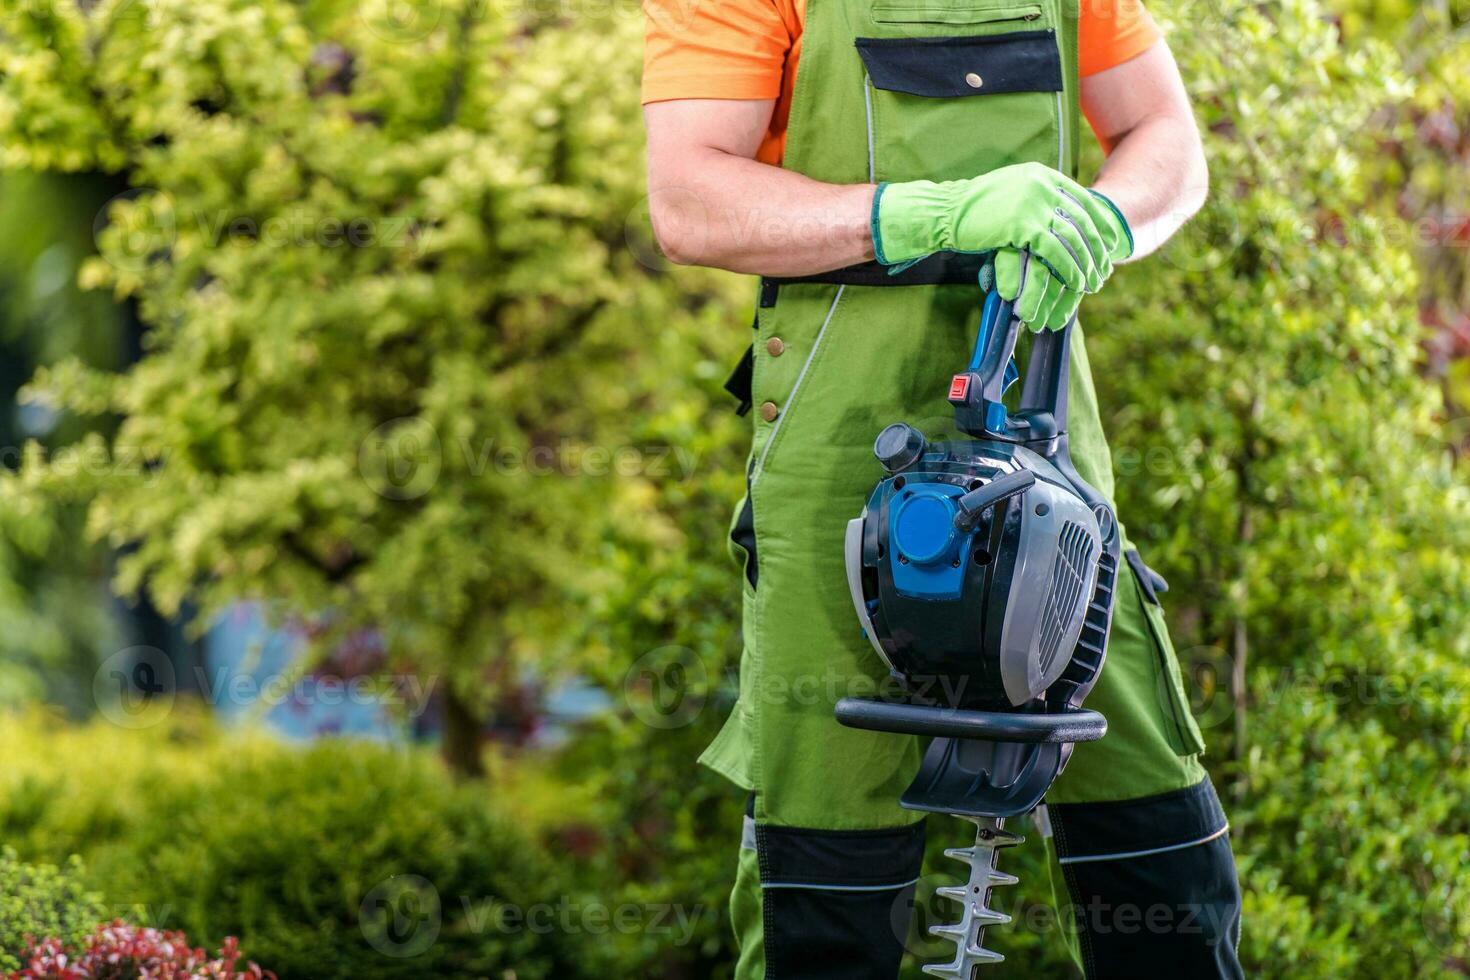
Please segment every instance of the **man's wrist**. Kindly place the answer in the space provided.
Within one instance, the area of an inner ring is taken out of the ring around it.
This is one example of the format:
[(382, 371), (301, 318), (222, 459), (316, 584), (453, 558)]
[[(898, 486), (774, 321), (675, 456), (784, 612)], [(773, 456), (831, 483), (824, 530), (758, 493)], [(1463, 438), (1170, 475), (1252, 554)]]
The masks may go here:
[(881, 198), (889, 185), (887, 181), (878, 183), (875, 188), (870, 209), (870, 217), (869, 226), (875, 260), (881, 264), (890, 264), (884, 253), (879, 221)]

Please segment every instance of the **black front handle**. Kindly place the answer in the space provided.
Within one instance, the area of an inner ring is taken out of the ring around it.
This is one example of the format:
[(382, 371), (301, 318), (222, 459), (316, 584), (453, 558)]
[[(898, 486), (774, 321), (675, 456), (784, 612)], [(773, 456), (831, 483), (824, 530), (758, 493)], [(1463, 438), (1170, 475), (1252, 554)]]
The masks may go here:
[(848, 697), (840, 700), (835, 707), (835, 718), (845, 726), (859, 729), (926, 736), (947, 737), (1033, 744), (1086, 742), (1101, 739), (1107, 731), (1107, 721), (1099, 712), (1081, 708), (1052, 713), (995, 712), (882, 701)]

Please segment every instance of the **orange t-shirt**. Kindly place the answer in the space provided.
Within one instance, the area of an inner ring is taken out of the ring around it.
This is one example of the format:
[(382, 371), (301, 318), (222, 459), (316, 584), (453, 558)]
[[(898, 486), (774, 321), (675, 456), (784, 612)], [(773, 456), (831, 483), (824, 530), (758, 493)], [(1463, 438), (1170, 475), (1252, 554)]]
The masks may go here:
[[(756, 157), (761, 161), (779, 165), (783, 151), (805, 16), (806, 0), (642, 0), (646, 17), (643, 103), (681, 99), (776, 99), (770, 126)], [(1086, 77), (1128, 61), (1151, 47), (1162, 35), (1140, 0), (1081, 0), (1079, 27), (1079, 73)]]

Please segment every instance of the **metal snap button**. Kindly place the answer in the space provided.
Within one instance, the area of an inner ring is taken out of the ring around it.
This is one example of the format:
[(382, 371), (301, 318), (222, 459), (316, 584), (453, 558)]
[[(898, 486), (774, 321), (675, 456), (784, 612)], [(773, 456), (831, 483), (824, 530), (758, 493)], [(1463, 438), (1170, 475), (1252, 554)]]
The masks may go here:
[(766, 401), (760, 407), (760, 413), (763, 420), (767, 422), (773, 422), (779, 414), (779, 408), (774, 402)]
[(978, 89), (983, 86), (983, 79), (978, 73), (970, 72), (965, 75), (965, 81), (970, 87)]
[(785, 350), (784, 342), (779, 337), (771, 337), (766, 344), (766, 348), (771, 357), (780, 356)]

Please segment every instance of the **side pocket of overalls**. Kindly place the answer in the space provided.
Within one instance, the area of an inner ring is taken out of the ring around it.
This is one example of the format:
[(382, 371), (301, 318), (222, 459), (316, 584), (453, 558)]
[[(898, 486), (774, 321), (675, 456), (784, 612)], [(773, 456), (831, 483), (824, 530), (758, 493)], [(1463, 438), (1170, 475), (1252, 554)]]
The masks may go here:
[(759, 571), (754, 523), (754, 511), (750, 493), (748, 488), (747, 493), (742, 499), (729, 526), (729, 551), (732, 558), (742, 567), (747, 584), (752, 592), (757, 588)]
[(1154, 583), (1155, 575), (1143, 562), (1138, 552), (1130, 549), (1126, 554), (1130, 574), (1158, 660), (1160, 692), (1160, 700), (1173, 722), (1174, 731), (1170, 740), (1179, 755), (1193, 755), (1202, 753), (1205, 747), (1201, 731), (1191, 711), (1188, 696), (1183, 684), (1181, 670)]

